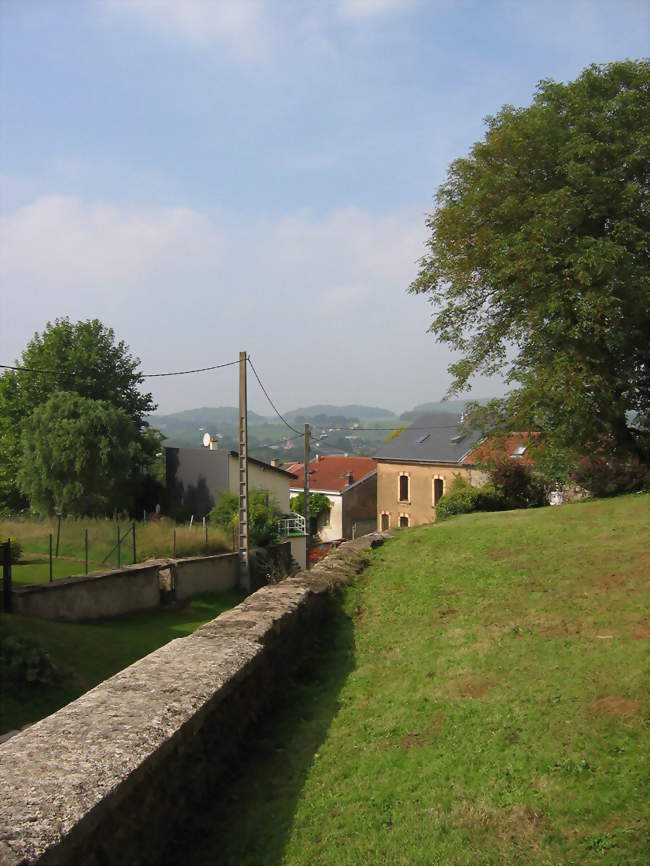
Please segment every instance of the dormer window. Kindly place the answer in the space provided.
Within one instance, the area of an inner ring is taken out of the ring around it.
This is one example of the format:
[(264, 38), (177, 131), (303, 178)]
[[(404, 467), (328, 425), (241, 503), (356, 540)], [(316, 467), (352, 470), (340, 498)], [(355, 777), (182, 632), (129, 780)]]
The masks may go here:
[(513, 451), (511, 456), (515, 458), (519, 457), (523, 457), (526, 451), (527, 446), (523, 445), (518, 445)]

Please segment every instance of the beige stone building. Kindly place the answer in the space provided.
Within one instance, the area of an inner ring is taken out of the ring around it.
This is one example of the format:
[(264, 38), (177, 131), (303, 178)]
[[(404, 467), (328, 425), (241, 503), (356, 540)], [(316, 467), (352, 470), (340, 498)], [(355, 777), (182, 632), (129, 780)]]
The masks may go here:
[(470, 457), (479, 437), (464, 434), (458, 429), (462, 417), (455, 413), (438, 413), (420, 417), (399, 436), (382, 447), (375, 456), (377, 463), (377, 530), (414, 526), (435, 521), (436, 504), (447, 491), (456, 477), (461, 476), (478, 487), (486, 482), (486, 474), (475, 467)]

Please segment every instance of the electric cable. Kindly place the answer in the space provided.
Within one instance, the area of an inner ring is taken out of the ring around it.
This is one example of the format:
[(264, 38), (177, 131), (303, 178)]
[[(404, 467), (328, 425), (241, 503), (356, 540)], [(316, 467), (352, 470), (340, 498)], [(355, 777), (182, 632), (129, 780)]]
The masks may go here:
[(302, 433), (290, 424), (280, 413), (271, 399), (266, 389), (262, 383), (253, 363), (250, 356), (246, 356), (257, 381), (272, 408), (276, 414), (287, 427), (299, 436), (304, 436), (304, 432)]

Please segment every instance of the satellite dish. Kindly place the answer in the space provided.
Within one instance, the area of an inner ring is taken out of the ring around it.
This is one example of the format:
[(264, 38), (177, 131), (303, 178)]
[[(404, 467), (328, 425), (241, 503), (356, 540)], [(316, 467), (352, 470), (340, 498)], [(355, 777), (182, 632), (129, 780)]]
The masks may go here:
[(211, 438), (210, 433), (206, 432), (203, 437), (202, 442), (205, 447), (209, 447), (211, 442)]

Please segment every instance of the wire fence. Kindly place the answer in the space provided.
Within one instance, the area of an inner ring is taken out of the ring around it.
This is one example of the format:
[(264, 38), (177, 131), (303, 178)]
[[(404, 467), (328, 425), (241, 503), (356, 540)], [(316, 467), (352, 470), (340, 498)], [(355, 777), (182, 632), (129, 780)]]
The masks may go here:
[(229, 552), (232, 548), (232, 537), (206, 521), (190, 525), (177, 525), (169, 518), (140, 521), (91, 519), (85, 520), (61, 517), (43, 521), (20, 519), (0, 521), (0, 538), (12, 538), (13, 583), (27, 584), (40, 583), (132, 565), (150, 559), (162, 559)]

